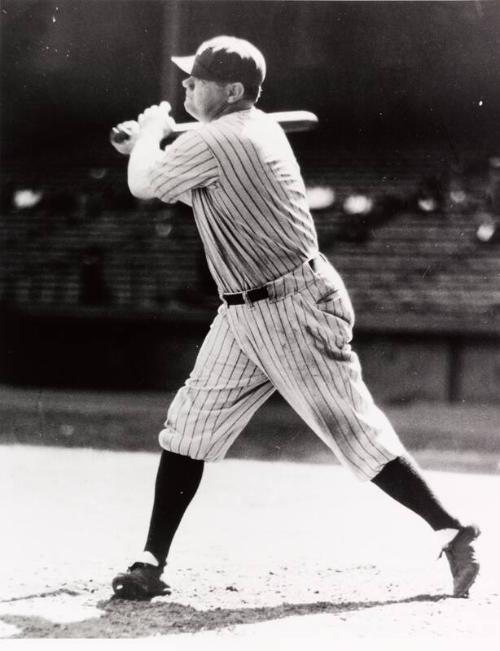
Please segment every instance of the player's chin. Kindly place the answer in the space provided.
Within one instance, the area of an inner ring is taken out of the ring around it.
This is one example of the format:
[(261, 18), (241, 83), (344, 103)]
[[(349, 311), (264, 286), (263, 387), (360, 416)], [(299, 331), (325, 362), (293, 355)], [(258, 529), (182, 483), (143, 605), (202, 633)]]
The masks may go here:
[(184, 102), (184, 108), (186, 112), (194, 118), (198, 120), (199, 119), (199, 115), (196, 109), (193, 105), (191, 101), (187, 98)]

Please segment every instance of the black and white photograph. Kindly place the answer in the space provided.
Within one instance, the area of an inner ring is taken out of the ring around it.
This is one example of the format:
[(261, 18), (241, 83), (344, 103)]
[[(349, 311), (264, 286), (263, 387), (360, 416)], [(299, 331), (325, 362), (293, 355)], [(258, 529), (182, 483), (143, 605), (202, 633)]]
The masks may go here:
[(0, 499), (0, 644), (132, 645), (186, 651), (378, 649), (497, 649), (500, 642), (500, 527), (497, 502), (500, 466), (500, 2), (487, 0), (0, 0)]

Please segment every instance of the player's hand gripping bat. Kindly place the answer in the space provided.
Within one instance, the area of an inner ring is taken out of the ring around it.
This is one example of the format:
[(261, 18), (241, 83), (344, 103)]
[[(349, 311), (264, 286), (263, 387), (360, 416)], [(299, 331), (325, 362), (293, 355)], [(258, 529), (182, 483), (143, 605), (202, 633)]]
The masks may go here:
[[(293, 111), (274, 112), (267, 114), (279, 123), (287, 133), (295, 132), (309, 131), (317, 127), (318, 119), (314, 113), (307, 111), (297, 110)], [(176, 123), (172, 132), (166, 139), (174, 139), (179, 135), (198, 126), (199, 122), (187, 122), (183, 123)], [(114, 127), (110, 133), (110, 142), (115, 145), (126, 142), (130, 138), (130, 134), (118, 127)]]

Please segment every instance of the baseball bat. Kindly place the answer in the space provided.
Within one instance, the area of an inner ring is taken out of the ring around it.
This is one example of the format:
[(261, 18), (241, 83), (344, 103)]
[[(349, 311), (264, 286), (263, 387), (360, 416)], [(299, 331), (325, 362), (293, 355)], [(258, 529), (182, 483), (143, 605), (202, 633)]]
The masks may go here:
[[(318, 117), (313, 113), (308, 111), (296, 110), (292, 111), (272, 112), (267, 114), (278, 122), (287, 133), (309, 131), (315, 128), (318, 123)], [(194, 122), (177, 123), (173, 131), (167, 138), (172, 140), (181, 134), (199, 126), (199, 122)], [(113, 127), (110, 133), (110, 142), (119, 144), (127, 140), (129, 136), (125, 131), (121, 130), (117, 127)]]

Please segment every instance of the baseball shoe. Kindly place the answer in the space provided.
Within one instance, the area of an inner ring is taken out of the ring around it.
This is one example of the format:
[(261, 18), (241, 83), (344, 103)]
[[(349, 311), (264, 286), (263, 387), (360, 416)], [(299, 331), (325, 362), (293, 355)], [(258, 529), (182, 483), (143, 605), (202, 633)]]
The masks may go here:
[(473, 584), (479, 572), (480, 565), (476, 557), (473, 542), (480, 534), (480, 529), (475, 525), (469, 525), (461, 528), (452, 540), (446, 545), (442, 549), (440, 556), (444, 553), (449, 563), (453, 581), (453, 596), (465, 598), (469, 596), (469, 589)]
[(146, 600), (156, 596), (165, 595), (170, 594), (169, 586), (160, 579), (164, 567), (158, 567), (146, 563), (136, 562), (129, 567), (125, 573), (118, 574), (112, 581), (112, 586), (115, 596), (122, 599), (133, 600)]

